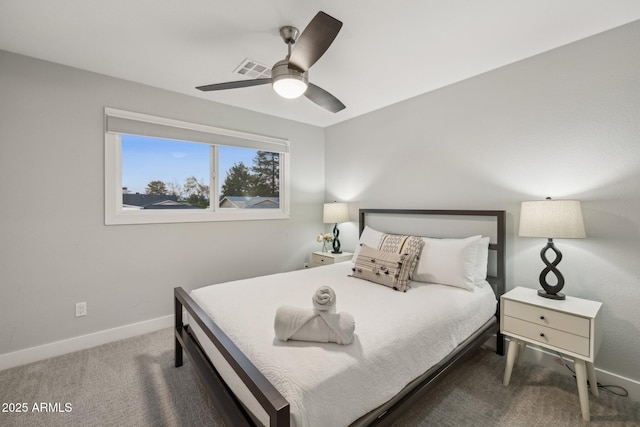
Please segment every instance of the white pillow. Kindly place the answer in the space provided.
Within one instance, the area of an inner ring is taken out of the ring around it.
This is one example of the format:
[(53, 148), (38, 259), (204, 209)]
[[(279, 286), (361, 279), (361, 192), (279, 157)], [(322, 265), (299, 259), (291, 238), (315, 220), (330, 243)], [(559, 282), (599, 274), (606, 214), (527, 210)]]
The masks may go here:
[(476, 268), (477, 260), (478, 243), (482, 236), (478, 235), (462, 239), (441, 239), (424, 237), (425, 244), (420, 258), (411, 278), (411, 280), (459, 287), (468, 290), (473, 290), (475, 286), (475, 280), (478, 269)]
[(477, 243), (476, 262), (474, 278), (474, 282), (476, 286), (481, 286), (485, 281), (487, 277), (488, 263), (488, 254), (489, 250), (488, 248), (490, 241), (490, 237), (481, 237)]
[(381, 239), (384, 233), (376, 230), (368, 226), (365, 226), (358, 243), (355, 249), (354, 254), (352, 258), (352, 262), (355, 263), (357, 259), (360, 252), (360, 248), (362, 244), (364, 244), (370, 247), (377, 249)]

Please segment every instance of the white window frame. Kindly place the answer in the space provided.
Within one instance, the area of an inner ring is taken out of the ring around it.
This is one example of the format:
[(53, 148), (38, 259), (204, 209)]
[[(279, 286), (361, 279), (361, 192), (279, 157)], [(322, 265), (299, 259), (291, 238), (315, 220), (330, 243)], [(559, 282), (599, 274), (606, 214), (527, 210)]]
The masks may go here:
[[(105, 107), (105, 225), (197, 222), (286, 219), (290, 217), (289, 188), (289, 141), (285, 139), (170, 119)], [(211, 201), (209, 209), (182, 209), (124, 210), (122, 204), (122, 149), (121, 134), (127, 134), (206, 144), (213, 146), (211, 164)], [(279, 208), (269, 209), (238, 209), (220, 208), (217, 203), (219, 198), (218, 179), (225, 179), (218, 176), (217, 149), (218, 145), (233, 146), (280, 153), (280, 175)]]

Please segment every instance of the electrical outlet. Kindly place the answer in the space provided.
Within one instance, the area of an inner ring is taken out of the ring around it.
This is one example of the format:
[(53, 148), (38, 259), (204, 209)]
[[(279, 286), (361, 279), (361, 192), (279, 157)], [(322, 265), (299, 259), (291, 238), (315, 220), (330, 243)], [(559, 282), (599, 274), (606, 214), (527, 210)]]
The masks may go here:
[(76, 308), (75, 306), (76, 311), (75, 316), (77, 317), (86, 316), (87, 314), (87, 303), (85, 302), (79, 302), (81, 303), (76, 303)]
[(309, 264), (310, 263), (306, 262), (303, 264), (303, 268), (309, 268)]

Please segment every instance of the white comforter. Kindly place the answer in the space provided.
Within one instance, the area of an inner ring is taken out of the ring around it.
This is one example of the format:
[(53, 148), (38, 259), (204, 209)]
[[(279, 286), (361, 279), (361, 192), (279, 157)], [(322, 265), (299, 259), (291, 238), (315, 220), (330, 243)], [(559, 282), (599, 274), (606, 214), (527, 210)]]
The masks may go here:
[[(349, 276), (353, 264), (347, 262), (316, 268), (214, 285), (192, 291), (191, 296), (203, 308), (290, 403), (292, 426), (346, 426), (390, 399), (409, 383), (438, 362), (494, 315), (496, 306), (495, 295), (488, 284), (471, 292), (455, 287), (412, 282), (412, 288), (405, 293)], [(337, 294), (337, 310), (351, 313), (355, 319), (355, 338), (351, 345), (289, 341), (283, 343), (275, 338), (273, 325), (276, 309), (284, 304), (311, 308), (313, 292), (321, 285), (331, 286)], [(222, 377), (228, 376), (223, 368)]]

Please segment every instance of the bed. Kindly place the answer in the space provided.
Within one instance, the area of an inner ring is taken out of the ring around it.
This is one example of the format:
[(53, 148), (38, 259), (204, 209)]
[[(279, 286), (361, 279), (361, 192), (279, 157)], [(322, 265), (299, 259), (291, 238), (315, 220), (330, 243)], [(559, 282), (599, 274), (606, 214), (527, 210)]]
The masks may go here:
[[(399, 292), (352, 276), (353, 264), (349, 262), (209, 286), (187, 293), (183, 288), (175, 288), (175, 366), (182, 366), (185, 351), (228, 426), (255, 425), (290, 426), (325, 425), (389, 425), (401, 410), (432, 389), (439, 379), (495, 334), (497, 352), (504, 355), (504, 342), (498, 327), (498, 301), (505, 289), (505, 212), (477, 210), (422, 210), (360, 209), (359, 225), (362, 242), (374, 226), (386, 233), (411, 234), (444, 240), (448, 237), (458, 239), (475, 234), (490, 236), (487, 280), (470, 290), (412, 280), (408, 292)], [(311, 293), (320, 285), (329, 285), (336, 290), (338, 310), (349, 311), (356, 320), (356, 332), (353, 343), (345, 346), (295, 341), (280, 342), (273, 337), (273, 317), (277, 306), (287, 303), (300, 305), (310, 301)]]

